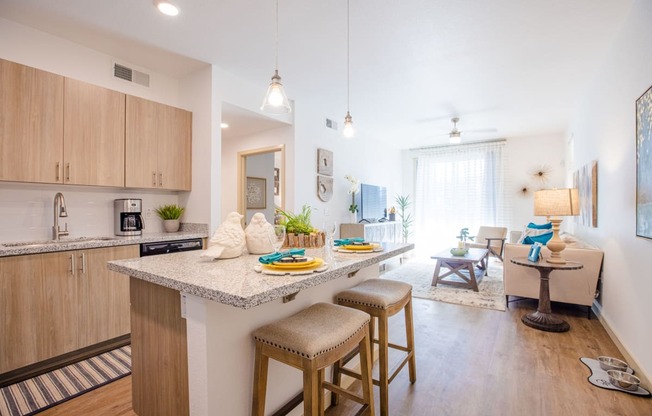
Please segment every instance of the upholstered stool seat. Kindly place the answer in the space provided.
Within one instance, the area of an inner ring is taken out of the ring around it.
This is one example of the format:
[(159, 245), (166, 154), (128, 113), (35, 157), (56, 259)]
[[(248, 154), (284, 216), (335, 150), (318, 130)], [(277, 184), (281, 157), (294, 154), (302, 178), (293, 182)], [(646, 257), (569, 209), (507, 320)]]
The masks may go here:
[[(379, 379), (372, 382), (380, 387), (380, 400), (381, 416), (389, 415), (389, 406), (388, 385), (407, 362), (409, 369), (409, 379), (413, 384), (416, 380), (416, 366), (414, 344), (413, 315), (412, 310), (412, 286), (406, 283), (385, 279), (370, 279), (350, 289), (343, 291), (336, 295), (336, 300), (338, 304), (366, 312), (372, 316), (370, 324), (372, 341), (379, 344)], [(389, 343), (388, 332), (388, 318), (405, 309), (406, 347)], [(356, 378), (360, 378), (359, 374), (342, 367), (354, 354), (350, 354), (342, 360), (335, 364), (333, 374), (333, 383), (339, 385), (342, 373)], [(389, 348), (397, 349), (407, 354), (394, 372), (390, 376), (388, 365), (388, 356)], [(378, 319), (378, 339), (374, 340), (374, 318)], [(337, 404), (337, 395), (332, 395), (332, 403)]]
[[(268, 360), (272, 358), (303, 371), (303, 385), (304, 415), (324, 415), (323, 389), (327, 389), (354, 400), (368, 408), (370, 414), (374, 414), (373, 395), (371, 377), (371, 359), (369, 347), (369, 314), (356, 310), (336, 305), (324, 303), (318, 303), (289, 317), (264, 326), (254, 331), (253, 335), (256, 345), (254, 377), (254, 387), (252, 415), (264, 415), (265, 406)], [(324, 369), (338, 361), (357, 347), (361, 350), (361, 363), (363, 395), (359, 397), (324, 380)]]

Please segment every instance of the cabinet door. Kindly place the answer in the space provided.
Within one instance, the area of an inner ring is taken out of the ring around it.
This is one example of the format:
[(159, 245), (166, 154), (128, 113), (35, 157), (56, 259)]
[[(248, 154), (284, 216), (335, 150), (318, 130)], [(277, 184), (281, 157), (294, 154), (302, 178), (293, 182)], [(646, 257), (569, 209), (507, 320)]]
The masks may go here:
[(71, 79), (66, 77), (64, 85), (64, 177), (65, 183), (85, 185), (114, 186), (124, 186), (125, 113), (125, 94)]
[(159, 127), (163, 121), (163, 115), (159, 110), (159, 104), (140, 98), (127, 95), (126, 100), (126, 140), (125, 163), (125, 186), (139, 188), (158, 188), (158, 164), (157, 160)]
[(0, 335), (0, 374), (9, 371), (75, 350), (78, 344), (76, 339), (78, 306), (77, 295), (77, 278), (74, 273), (72, 252), (53, 253), (0, 258)]
[(77, 252), (77, 259), (78, 271), (81, 275), (80, 293), (79, 293), (81, 309), (79, 316), (79, 342), (80, 348), (130, 333), (129, 277), (125, 275), (111, 271), (107, 269), (107, 261), (114, 260), (139, 257), (139, 247), (135, 245), (85, 250)]
[(192, 113), (173, 107), (161, 105), (160, 111), (164, 114), (162, 120), (161, 128), (158, 135), (159, 140), (158, 149), (159, 187), (166, 189), (177, 190), (191, 190), (191, 157), (192, 135)]
[(63, 77), (33, 68), (0, 59), (0, 180), (29, 182), (62, 183), (63, 141)]

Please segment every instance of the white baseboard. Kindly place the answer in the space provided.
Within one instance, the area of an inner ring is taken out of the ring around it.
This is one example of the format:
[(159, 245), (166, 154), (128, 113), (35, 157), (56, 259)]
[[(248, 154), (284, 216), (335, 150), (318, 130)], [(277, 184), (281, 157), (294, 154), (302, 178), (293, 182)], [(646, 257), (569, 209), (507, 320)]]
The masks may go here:
[(650, 386), (650, 378), (646, 375), (633, 357), (620, 341), (603, 317), (601, 311), (601, 306), (595, 301), (592, 306), (592, 310), (599, 321), (626, 361), (631, 367), (637, 369), (635, 374), (641, 381), (641, 385)]

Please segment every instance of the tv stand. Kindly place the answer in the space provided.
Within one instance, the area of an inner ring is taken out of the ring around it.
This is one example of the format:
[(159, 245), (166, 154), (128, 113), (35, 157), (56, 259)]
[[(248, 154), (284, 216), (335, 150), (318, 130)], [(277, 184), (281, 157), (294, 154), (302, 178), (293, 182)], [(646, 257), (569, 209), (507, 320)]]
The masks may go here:
[(387, 221), (383, 222), (348, 224), (340, 224), (340, 238), (354, 238), (356, 237), (363, 238), (367, 241), (380, 242), (388, 242), (397, 243), (401, 241), (401, 222), (391, 221)]

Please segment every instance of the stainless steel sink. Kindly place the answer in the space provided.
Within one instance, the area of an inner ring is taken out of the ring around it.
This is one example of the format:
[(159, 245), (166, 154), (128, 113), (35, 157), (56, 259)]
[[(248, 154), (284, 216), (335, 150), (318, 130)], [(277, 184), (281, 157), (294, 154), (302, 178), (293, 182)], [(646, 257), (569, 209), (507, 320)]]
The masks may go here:
[(31, 242), (4, 243), (0, 243), (0, 245), (7, 247), (36, 247), (48, 245), (78, 243), (98, 241), (106, 241), (116, 239), (113, 237), (78, 237), (80, 238), (75, 238), (55, 240), (51, 240)]

